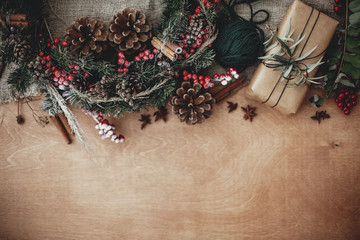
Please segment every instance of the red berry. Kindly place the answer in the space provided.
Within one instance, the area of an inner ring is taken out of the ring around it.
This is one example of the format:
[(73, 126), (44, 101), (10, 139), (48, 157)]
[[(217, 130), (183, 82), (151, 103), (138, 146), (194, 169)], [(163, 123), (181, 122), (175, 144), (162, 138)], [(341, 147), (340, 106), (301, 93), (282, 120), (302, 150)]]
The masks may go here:
[(130, 65), (130, 62), (127, 60), (125, 60), (124, 65), (126, 68)]
[(69, 64), (68, 68), (71, 69), (73, 68), (73, 65), (71, 64)]
[(340, 9), (336, 4), (334, 7), (334, 11), (337, 12), (341, 11), (340, 10)]
[(354, 106), (357, 105), (357, 101), (352, 101), (352, 103)]
[(123, 52), (119, 52), (118, 54), (118, 58), (124, 58), (125, 56)]
[(183, 74), (184, 76), (188, 74), (189, 73), (185, 70), (184, 69)]
[(201, 86), (202, 85), (205, 83), (202, 79), (200, 82)]
[(123, 72), (126, 73), (128, 72), (128, 68), (123, 68)]
[(192, 77), (193, 79), (197, 79), (198, 76), (195, 74), (193, 74)]
[(147, 55), (143, 56), (142, 60), (143, 59), (145, 61), (149, 60), (149, 58)]
[(185, 58), (189, 58), (190, 54), (189, 56), (189, 53), (186, 53), (185, 56)]
[(336, 105), (340, 108), (343, 107), (343, 103), (340, 102)]
[(150, 58), (148, 59), (153, 59), (154, 58), (154, 54), (150, 53), (148, 57)]
[(198, 7), (195, 11), (196, 14), (199, 14), (201, 11), (200, 7), (199, 9)]
[(344, 98), (345, 94), (344, 96), (344, 93), (340, 93), (339, 96), (339, 98)]
[(208, 47), (211, 48), (212, 46), (212, 44), (209, 44)]
[(349, 95), (350, 93), (351, 92), (347, 91), (346, 90), (345, 95)]
[(123, 58), (118, 58), (118, 63), (119, 65), (123, 65), (125, 61)]
[(51, 68), (51, 71), (55, 71), (56, 69), (55, 65), (54, 67), (53, 65)]
[(90, 77), (90, 74), (86, 72), (84, 75), (86, 78)]
[(202, 76), (201, 74), (198, 78), (200, 79), (198, 80), (203, 80), (204, 78), (203, 74)]
[(139, 62), (141, 60), (139, 56), (135, 56), (134, 60), (137, 62)]
[(195, 49), (193, 47), (191, 50), (190, 48), (190, 53), (194, 53), (195, 51)]
[(343, 107), (343, 111), (345, 112), (345, 111), (349, 110), (347, 107)]
[(51, 56), (49, 55), (48, 54), (45, 58), (46, 61), (50, 61), (51, 60)]
[(214, 74), (214, 78), (218, 78), (220, 76), (218, 74)]
[(193, 47), (191, 48), (196, 48), (197, 46), (196, 42), (195, 44), (194, 42), (191, 46)]
[(175, 72), (174, 77), (177, 78), (179, 77), (179, 73), (177, 72)]
[(123, 71), (123, 69), (122, 68), (118, 68), (117, 71), (117, 73), (122, 73)]
[(48, 63), (47, 61), (46, 66), (48, 69), (51, 67), (51, 63), (49, 62)]
[(77, 74), (77, 72), (78, 71), (74, 70), (73, 69), (72, 74)]
[(208, 88), (209, 87), (208, 83), (205, 83), (204, 86), (204, 88)]
[(344, 113), (345, 115), (349, 115), (351, 113), (350, 110), (348, 110), (344, 111)]
[(357, 99), (357, 95), (353, 94), (352, 96), (351, 94), (351, 99)]
[(40, 57), (43, 57), (44, 56), (44, 52), (42, 51), (40, 51), (39, 54)]
[(189, 80), (188, 79), (187, 76), (184, 76), (183, 79), (185, 81)]
[(54, 44), (59, 44), (60, 41), (59, 38), (56, 38), (53, 40)]
[(80, 68), (79, 65), (75, 64), (77, 65), (74, 65), (74, 69), (77, 70), (81, 69)]
[(54, 74), (56, 77), (60, 77), (61, 73), (59, 70), (55, 70), (54, 73)]
[(43, 34), (41, 33), (38, 34), (39, 38), (43, 38)]
[(191, 79), (192, 78), (192, 74), (190, 73), (188, 73), (187, 76), (188, 79)]
[(198, 79), (194, 79), (194, 83), (197, 83), (199, 80)]
[(144, 52), (144, 54), (148, 56), (150, 54), (150, 50), (146, 49)]
[(210, 76), (206, 76), (205, 78), (205, 82), (209, 82), (211, 79), (211, 77)]
[(158, 50), (155, 48), (153, 50), (154, 55), (155, 54), (156, 54)]
[(66, 41), (63, 41), (62, 44), (63, 47), (68, 47), (69, 45), (70, 44)]
[(140, 52), (139, 55), (140, 59), (141, 58), (145, 55), (144, 52)]
[(72, 81), (74, 78), (74, 76), (72, 75), (67, 75), (67, 79), (70, 81)]

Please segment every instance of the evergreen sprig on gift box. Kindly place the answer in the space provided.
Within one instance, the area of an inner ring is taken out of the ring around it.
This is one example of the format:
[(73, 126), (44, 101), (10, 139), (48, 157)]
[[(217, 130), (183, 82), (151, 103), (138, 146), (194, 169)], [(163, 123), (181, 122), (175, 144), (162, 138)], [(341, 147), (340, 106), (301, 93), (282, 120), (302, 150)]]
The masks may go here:
[[(274, 51), (269, 54), (258, 58), (263, 60), (263, 64), (267, 67), (272, 68), (276, 71), (281, 71), (282, 73), (280, 82), (281, 81), (287, 80), (288, 82), (295, 79), (296, 76), (299, 79), (291, 85), (297, 86), (301, 86), (305, 84), (321, 84), (325, 76), (315, 77), (309, 77), (310, 73), (323, 63), (321, 57), (316, 63), (310, 64), (304, 64), (303, 61), (314, 58), (318, 57), (320, 56), (314, 56), (310, 57), (314, 52), (318, 48), (315, 46), (310, 50), (301, 56), (296, 56), (297, 47), (305, 38), (305, 34), (301, 31), (295, 40), (292, 37), (294, 31), (291, 31), (291, 18), (288, 24), (287, 29), (283, 36), (278, 37), (272, 30), (268, 27), (270, 33), (270, 37), (264, 44), (266, 48), (264, 52)], [(291, 45), (288, 43), (292, 43)]]

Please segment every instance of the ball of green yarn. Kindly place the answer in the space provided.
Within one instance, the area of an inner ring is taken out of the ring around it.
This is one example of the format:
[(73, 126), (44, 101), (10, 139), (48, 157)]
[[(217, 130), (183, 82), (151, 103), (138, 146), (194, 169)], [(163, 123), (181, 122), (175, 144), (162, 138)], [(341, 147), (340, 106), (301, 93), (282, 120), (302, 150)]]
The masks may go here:
[(242, 70), (258, 61), (258, 57), (264, 55), (264, 46), (263, 48), (264, 35), (261, 29), (260, 29), (251, 22), (238, 19), (226, 25), (220, 29), (219, 34), (215, 43), (215, 49), (217, 56), (219, 62), (221, 66), (226, 67), (234, 67)]

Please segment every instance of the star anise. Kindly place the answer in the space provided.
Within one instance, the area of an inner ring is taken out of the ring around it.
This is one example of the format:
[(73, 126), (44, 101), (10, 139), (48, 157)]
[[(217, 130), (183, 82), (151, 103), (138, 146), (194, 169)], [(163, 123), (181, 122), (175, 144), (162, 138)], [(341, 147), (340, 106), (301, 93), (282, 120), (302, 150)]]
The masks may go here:
[(230, 101), (227, 101), (228, 105), (229, 106), (227, 106), (229, 110), (228, 113), (230, 113), (235, 110), (237, 109), (238, 105), (237, 103), (234, 103)]
[(249, 105), (247, 105), (246, 109), (245, 107), (241, 107), (244, 112), (245, 112), (244, 119), (246, 120), (250, 119), (251, 123), (252, 121), (252, 120), (257, 114), (255, 113), (256, 109), (256, 107), (252, 107)]
[(330, 115), (325, 112), (327, 111), (316, 111), (316, 114), (313, 116), (310, 117), (314, 120), (317, 120), (320, 125), (321, 120), (325, 120), (326, 118), (330, 118)]
[(142, 122), (141, 126), (141, 130), (142, 129), (146, 127), (146, 125), (151, 124), (150, 115), (146, 115), (142, 114), (140, 119), (138, 120)]
[(168, 112), (166, 108), (167, 107), (162, 107), (160, 108), (152, 115), (155, 116), (155, 121), (157, 121), (161, 119), (165, 122), (167, 121), (167, 116)]

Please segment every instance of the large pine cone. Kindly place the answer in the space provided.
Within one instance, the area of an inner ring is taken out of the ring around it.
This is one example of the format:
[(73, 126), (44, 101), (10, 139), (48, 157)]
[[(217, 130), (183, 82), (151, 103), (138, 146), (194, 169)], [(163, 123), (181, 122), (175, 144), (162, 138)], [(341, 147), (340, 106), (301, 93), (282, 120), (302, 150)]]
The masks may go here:
[(192, 87), (190, 82), (183, 82), (180, 88), (176, 90), (176, 95), (172, 97), (171, 102), (173, 112), (178, 115), (178, 117), (182, 122), (186, 120), (186, 124), (193, 125), (197, 123), (201, 123), (207, 118), (211, 115), (212, 106), (215, 102), (210, 93), (206, 92), (201, 94), (201, 90), (202, 86), (198, 83), (194, 83)]
[(113, 46), (116, 46), (119, 51), (126, 52), (130, 54), (136, 51), (141, 51), (145, 49), (146, 45), (146, 41), (150, 39), (152, 36), (151, 30), (152, 28), (151, 22), (147, 19), (145, 14), (139, 10), (127, 8), (121, 12), (117, 13), (110, 22), (109, 27), (110, 30), (109, 39)]
[(66, 31), (65, 39), (70, 45), (72, 51), (80, 49), (82, 53), (86, 55), (89, 54), (90, 50), (99, 53), (103, 51), (106, 47), (106, 43), (107, 39), (109, 33), (104, 24), (101, 20), (96, 19), (87, 17), (82, 17), (74, 21), (74, 23), (69, 26)]

